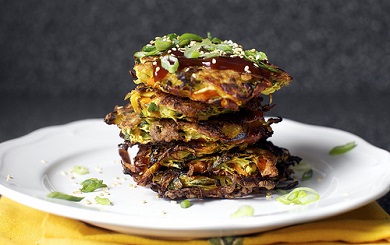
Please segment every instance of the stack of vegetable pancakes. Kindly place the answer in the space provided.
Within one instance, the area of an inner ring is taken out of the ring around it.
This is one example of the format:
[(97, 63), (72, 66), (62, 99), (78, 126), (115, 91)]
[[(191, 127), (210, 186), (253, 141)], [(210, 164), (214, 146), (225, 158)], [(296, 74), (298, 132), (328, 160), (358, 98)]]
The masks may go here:
[[(263, 114), (272, 108), (266, 101), (271, 101), (269, 97), (276, 91), (291, 82), (291, 77), (284, 71), (269, 63), (265, 54), (254, 49), (244, 50), (242, 46), (229, 40), (221, 40), (210, 36), (203, 38), (194, 34), (186, 33), (181, 35), (171, 34), (156, 38), (134, 54), (135, 62), (133, 76), (137, 85), (135, 89), (127, 94), (125, 100), (129, 100), (128, 105), (115, 107), (114, 111), (108, 114), (105, 119), (106, 123), (117, 125), (121, 131), (120, 135), (125, 141), (118, 146), (125, 174), (131, 175), (137, 184), (148, 187), (157, 192), (159, 196), (173, 199), (180, 198), (232, 198), (256, 194), (276, 188), (291, 188), (296, 184), (289, 176), (293, 173), (288, 167), (300, 161), (299, 157), (291, 156), (288, 150), (275, 146), (268, 140), (273, 134), (271, 124), (279, 122), (280, 118), (265, 119)], [(138, 152), (135, 157), (129, 156), (128, 148), (138, 145)]]

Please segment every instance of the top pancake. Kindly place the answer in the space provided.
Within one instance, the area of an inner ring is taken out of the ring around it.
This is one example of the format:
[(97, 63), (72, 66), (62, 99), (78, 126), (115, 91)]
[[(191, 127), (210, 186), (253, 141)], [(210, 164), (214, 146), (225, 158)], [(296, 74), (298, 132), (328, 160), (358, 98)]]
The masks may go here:
[(143, 84), (170, 94), (209, 104), (234, 111), (243, 106), (249, 101), (262, 95), (270, 95), (282, 87), (289, 84), (292, 79), (286, 72), (269, 63), (264, 53), (253, 50), (245, 50), (239, 45), (230, 41), (222, 41), (218, 39), (202, 38), (193, 34), (184, 34), (180, 36), (172, 34), (154, 39), (140, 51), (135, 54), (135, 84)]

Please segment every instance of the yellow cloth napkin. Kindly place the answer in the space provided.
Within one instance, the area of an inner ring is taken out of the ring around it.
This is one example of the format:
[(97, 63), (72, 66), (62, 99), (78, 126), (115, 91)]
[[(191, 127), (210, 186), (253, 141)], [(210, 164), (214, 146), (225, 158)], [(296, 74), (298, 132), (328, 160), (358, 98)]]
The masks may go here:
[(203, 244), (231, 244), (240, 245), (275, 244), (285, 243), (290, 244), (343, 244), (347, 243), (362, 244), (366, 243), (385, 244), (390, 244), (390, 216), (375, 202), (353, 211), (334, 217), (315, 222), (297, 225), (243, 237), (235, 237), (204, 239), (189, 241), (166, 241), (122, 234), (95, 227), (82, 222), (42, 212), (15, 202), (5, 197), (0, 197), (0, 244), (41, 244), (48, 245), (75, 244), (80, 245), (95, 244), (99, 245), (110, 244), (178, 244), (198, 245)]

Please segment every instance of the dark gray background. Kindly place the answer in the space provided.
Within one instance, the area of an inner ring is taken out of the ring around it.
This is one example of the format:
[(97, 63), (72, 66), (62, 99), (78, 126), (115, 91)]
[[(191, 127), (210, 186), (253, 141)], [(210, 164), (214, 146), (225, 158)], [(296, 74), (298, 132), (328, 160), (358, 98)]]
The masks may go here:
[[(274, 95), (274, 102), (278, 105), (272, 114), (307, 123), (338, 128), (358, 135), (374, 145), (390, 152), (390, 108), (390, 1), (305, 1), (290, 0), (276, 1), (208, 1), (204, 0), (190, 1), (58, 1), (0, 1), (0, 142), (24, 135), (38, 128), (88, 118), (102, 118), (117, 104), (123, 104), (123, 96), (134, 86), (128, 72), (133, 65), (132, 54), (154, 37), (170, 33), (194, 32), (205, 36), (207, 32), (222, 39), (231, 39), (242, 44), (246, 49), (255, 48), (265, 52), (271, 62), (283, 68), (295, 78), (292, 84)], [(390, 213), (390, 194), (378, 201)], [(364, 181), (364, 176), (359, 176), (356, 181)]]

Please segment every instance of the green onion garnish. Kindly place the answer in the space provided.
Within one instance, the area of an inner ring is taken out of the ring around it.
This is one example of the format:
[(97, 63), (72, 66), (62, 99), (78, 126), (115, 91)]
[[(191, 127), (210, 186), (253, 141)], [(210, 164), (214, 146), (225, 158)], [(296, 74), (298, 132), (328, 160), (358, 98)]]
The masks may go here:
[(358, 145), (354, 142), (350, 142), (344, 145), (337, 146), (333, 148), (329, 151), (329, 155), (336, 155), (343, 154), (351, 150), (357, 146)]
[(173, 56), (164, 56), (162, 57), (161, 58), (161, 66), (165, 69), (170, 73), (175, 73), (177, 70), (179, 66), (179, 62), (177, 58)]
[(170, 39), (156, 38), (155, 42), (155, 46), (158, 51), (164, 51), (170, 48), (173, 44), (173, 43)]
[(253, 216), (254, 214), (254, 209), (253, 207), (248, 205), (244, 205), (244, 206), (239, 207), (236, 212), (231, 215), (232, 218), (235, 218), (249, 216)]
[(296, 171), (306, 171), (310, 169), (311, 169), (311, 165), (309, 163), (302, 161), (300, 162), (296, 165), (292, 166), (292, 169)]
[(97, 196), (96, 195), (95, 200), (98, 204), (105, 205), (110, 205), (112, 204), (110, 200), (108, 198), (104, 198)]
[(81, 175), (88, 174), (89, 172), (88, 168), (80, 166), (74, 166), (72, 170), (70, 171), (73, 173), (75, 173)]
[(187, 40), (200, 42), (204, 39), (200, 36), (192, 33), (185, 33), (181, 35), (179, 39), (180, 40), (184, 40), (188, 39)]
[(107, 185), (105, 184), (103, 184), (103, 180), (99, 180), (95, 178), (91, 178), (86, 180), (85, 179), (82, 183), (81, 181), (82, 188), (80, 190), (85, 193), (86, 192), (91, 192), (95, 191), (95, 190), (100, 188), (107, 187)]
[(299, 187), (294, 189), (290, 192), (284, 195), (277, 197), (276, 200), (285, 204), (296, 204), (303, 205), (308, 204), (312, 202), (314, 202), (320, 199), (320, 197), (318, 193), (314, 190), (310, 188), (306, 187)]
[(70, 201), (77, 202), (81, 201), (84, 197), (79, 197), (70, 195), (60, 192), (52, 192), (48, 194), (47, 197), (52, 198), (60, 199)]
[(305, 181), (311, 179), (313, 174), (313, 170), (312, 169), (308, 169), (308, 170), (304, 172), (301, 178), (302, 181)]
[(191, 204), (190, 200), (187, 199), (180, 202), (180, 207), (183, 208), (187, 208), (191, 206)]

